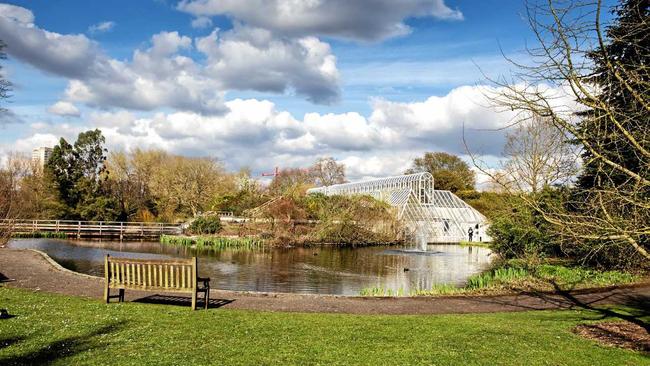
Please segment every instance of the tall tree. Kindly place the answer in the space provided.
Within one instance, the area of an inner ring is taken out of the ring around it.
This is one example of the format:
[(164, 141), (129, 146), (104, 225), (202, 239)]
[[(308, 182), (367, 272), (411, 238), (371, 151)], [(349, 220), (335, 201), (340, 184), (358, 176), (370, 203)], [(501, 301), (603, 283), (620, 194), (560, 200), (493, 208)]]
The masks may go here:
[(466, 163), (457, 156), (443, 152), (426, 152), (423, 157), (414, 159), (412, 166), (404, 173), (409, 174), (424, 172), (428, 172), (433, 176), (435, 189), (442, 190), (448, 190), (452, 192), (456, 192), (464, 190), (473, 190), (475, 185), (475, 174)]
[[(15, 203), (13, 202), (14, 190), (12, 175), (8, 170), (0, 170), (0, 194), (3, 198), (0, 202), (0, 219), (12, 219), (14, 210), (11, 208)], [(6, 109), (2, 107), (2, 102), (9, 97), (9, 93), (11, 84), (4, 78), (2, 71), (2, 65), (0, 65), (0, 115), (6, 113)], [(9, 226), (0, 227), (0, 245), (2, 245), (11, 237), (11, 229)], [(6, 55), (4, 51), (6, 44), (0, 40), (0, 60), (6, 59)]]
[(501, 178), (507, 180), (499, 183), (507, 184), (521, 192), (529, 191), (535, 194), (543, 189), (552, 185), (561, 185), (568, 182), (577, 172), (576, 155), (575, 150), (568, 142), (564, 134), (549, 121), (538, 116), (533, 116), (530, 120), (524, 121), (513, 128), (506, 136), (506, 143), (504, 149), (504, 156), (507, 160), (502, 168), (503, 174)]
[(293, 168), (281, 169), (278, 175), (274, 177), (268, 188), (270, 193), (273, 195), (284, 195), (296, 193), (303, 193), (310, 187), (314, 186), (314, 178), (309, 169)]
[(570, 0), (559, 3), (549, 0), (543, 3), (529, 3), (529, 22), (539, 46), (528, 48), (531, 63), (524, 65), (514, 64), (517, 70), (508, 81), (496, 80), (491, 98), (495, 105), (505, 110), (517, 111), (517, 116), (537, 115), (546, 118), (584, 150), (584, 171), (574, 194), (565, 205), (547, 206), (532, 197), (522, 196), (530, 207), (554, 227), (557, 235), (563, 240), (565, 250), (580, 253), (577, 258), (599, 264), (629, 266), (643, 262), (650, 263), (650, 126), (650, 71), (649, 65), (650, 11), (647, 0), (626, 0), (614, 9), (614, 18), (604, 31), (602, 23), (602, 1), (589, 2)]
[(51, 175), (58, 191), (61, 199), (68, 209), (66, 217), (90, 220), (112, 220), (117, 216), (116, 203), (114, 199), (107, 194), (105, 182), (107, 175), (105, 164), (107, 150), (104, 147), (105, 139), (100, 130), (97, 129), (80, 133), (74, 145), (69, 144), (64, 138), (60, 138), (60, 143), (53, 148), (52, 154), (46, 165), (46, 173)]
[(323, 157), (318, 159), (317, 159), (310, 169), (312, 175), (317, 186), (326, 186), (343, 183), (346, 181), (345, 174), (345, 165), (337, 163), (335, 159), (331, 157)]
[(211, 203), (215, 196), (223, 195), (227, 189), (234, 189), (234, 180), (225, 171), (221, 163), (213, 159), (207, 158), (191, 158), (179, 156), (168, 155), (163, 158), (162, 164), (152, 176), (149, 187), (155, 198), (159, 213), (168, 220), (173, 219), (178, 216), (195, 216), (199, 213), (213, 209)]
[[(637, 153), (637, 146), (650, 151), (650, 142), (647, 136), (650, 111), (648, 107), (650, 92), (650, 73), (648, 69), (650, 62), (650, 3), (646, 0), (628, 0), (614, 8), (615, 19), (606, 31), (607, 42), (601, 43), (586, 55), (594, 64), (593, 74), (584, 79), (597, 88), (595, 98), (607, 103), (606, 107), (594, 102), (586, 111), (579, 113), (583, 118), (577, 125), (578, 133), (585, 137), (585, 142), (597, 147), (604, 156), (630, 171), (636, 172), (646, 168), (647, 160)], [(624, 184), (629, 178), (617, 169), (608, 165), (591, 150), (585, 149), (582, 158), (585, 165), (578, 182), (581, 188), (590, 188)]]

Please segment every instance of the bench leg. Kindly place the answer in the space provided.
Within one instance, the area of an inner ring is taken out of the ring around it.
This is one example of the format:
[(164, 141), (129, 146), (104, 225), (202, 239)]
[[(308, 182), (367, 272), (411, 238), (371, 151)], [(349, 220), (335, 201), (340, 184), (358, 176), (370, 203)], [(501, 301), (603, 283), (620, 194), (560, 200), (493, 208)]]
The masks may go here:
[(110, 288), (107, 286), (105, 286), (104, 293), (104, 298), (106, 303), (109, 303), (110, 295)]
[(192, 305), (192, 310), (196, 310), (197, 294), (196, 288), (192, 294), (192, 302), (191, 307)]
[(124, 302), (125, 298), (124, 299), (125, 290), (123, 289), (119, 289), (119, 302)]
[(209, 287), (208, 287), (205, 292), (204, 299), (204, 309), (207, 310), (209, 305), (209, 294), (210, 292)]

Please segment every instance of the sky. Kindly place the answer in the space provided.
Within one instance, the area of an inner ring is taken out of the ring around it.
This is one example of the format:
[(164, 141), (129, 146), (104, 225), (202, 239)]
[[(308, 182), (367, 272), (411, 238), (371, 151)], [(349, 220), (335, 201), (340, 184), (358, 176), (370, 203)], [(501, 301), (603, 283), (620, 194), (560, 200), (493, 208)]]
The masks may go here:
[(0, 117), (0, 157), (13, 152), (29, 152), (37, 146), (54, 146), (61, 136), (72, 142), (79, 132), (98, 127), (103, 131), (110, 151), (157, 148), (184, 155), (221, 159), (228, 169), (250, 168), (255, 175), (281, 167), (306, 167), (319, 157), (330, 156), (345, 164), (351, 180), (402, 174), (413, 159), (427, 151), (445, 151), (468, 159), (463, 134), (473, 152), (494, 163), (502, 153), (505, 127), (513, 115), (491, 109), (484, 95), (493, 88), (485, 78), (509, 75), (511, 67), (502, 55), (525, 61), (524, 47), (534, 40), (526, 22), (523, 2), (512, 0), (457, 1), (451, 0), (187, 0), (97, 1), (65, 0), (57, 1), (12, 1), (0, 4), (0, 37), (7, 45), (7, 60), (2, 61), (4, 77), (14, 83), (11, 99), (4, 105), (10, 112)]

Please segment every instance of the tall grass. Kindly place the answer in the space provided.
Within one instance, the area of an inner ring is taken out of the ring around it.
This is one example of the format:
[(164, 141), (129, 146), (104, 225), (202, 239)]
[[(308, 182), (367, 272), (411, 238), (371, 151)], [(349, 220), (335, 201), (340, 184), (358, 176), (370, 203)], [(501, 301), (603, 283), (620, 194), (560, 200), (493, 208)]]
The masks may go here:
[(366, 288), (361, 290), (360, 293), (361, 296), (366, 296), (391, 297), (398, 296), (396, 297), (404, 296), (404, 292), (403, 287), (397, 290), (387, 289), (380, 287), (373, 287), (371, 288)]
[(193, 247), (200, 250), (206, 249), (213, 250), (220, 250), (232, 248), (245, 249), (254, 249), (264, 247), (264, 242), (262, 239), (246, 237), (241, 237), (233, 238), (213, 236), (196, 236), (192, 237), (186, 236), (181, 236), (161, 235), (160, 240), (162, 244)]
[(512, 267), (503, 267), (469, 277), (465, 288), (471, 290), (483, 289), (496, 286), (497, 285), (510, 284), (530, 276), (529, 272), (526, 268)]
[[(521, 261), (511, 260), (485, 272), (469, 277), (465, 285), (461, 287), (448, 284), (437, 284), (429, 289), (414, 289), (409, 292), (409, 296), (432, 296), (447, 295), (493, 293), (515, 290), (533, 290), (553, 291), (558, 289), (567, 290), (582, 288), (610, 286), (628, 284), (639, 280), (640, 276), (620, 271), (600, 271), (584, 268), (550, 264), (527, 264)], [(365, 296), (397, 296), (394, 290), (385, 289), (380, 286), (361, 290), (360, 295)]]

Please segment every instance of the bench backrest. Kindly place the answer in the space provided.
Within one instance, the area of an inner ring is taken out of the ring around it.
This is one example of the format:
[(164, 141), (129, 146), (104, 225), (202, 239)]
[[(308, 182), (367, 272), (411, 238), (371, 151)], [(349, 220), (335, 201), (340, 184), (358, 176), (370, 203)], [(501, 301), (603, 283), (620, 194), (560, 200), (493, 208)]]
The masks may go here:
[(107, 255), (105, 258), (105, 280), (110, 287), (147, 290), (151, 289), (156, 290), (162, 290), (178, 292), (191, 292), (197, 288), (197, 258), (185, 259), (157, 260), (140, 259), (118, 258), (114, 258)]

